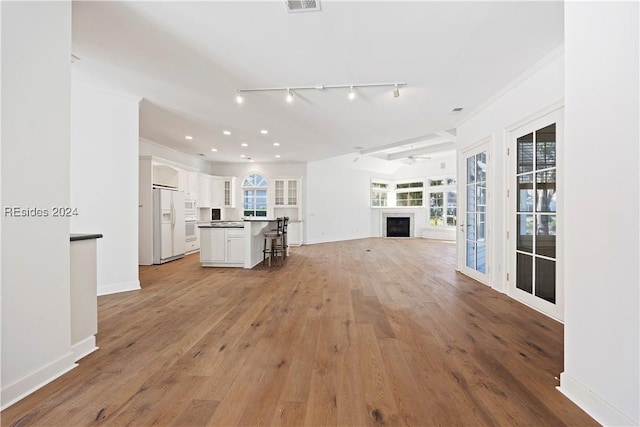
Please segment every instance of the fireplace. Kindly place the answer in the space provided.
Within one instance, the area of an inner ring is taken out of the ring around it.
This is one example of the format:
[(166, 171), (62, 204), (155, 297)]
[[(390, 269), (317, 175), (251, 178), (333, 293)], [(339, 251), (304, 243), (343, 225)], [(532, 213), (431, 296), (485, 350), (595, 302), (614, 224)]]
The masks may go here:
[[(399, 237), (398, 232), (399, 230), (393, 231), (396, 226), (392, 220), (391, 223), (391, 230), (388, 229), (389, 219), (394, 220), (400, 218), (406, 224), (408, 221), (408, 226), (404, 225), (401, 236), (406, 237), (415, 237), (415, 217), (414, 212), (409, 212), (405, 211), (401, 212), (387, 211), (380, 211), (380, 236), (385, 237)], [(406, 231), (406, 227), (408, 227), (408, 231)], [(392, 231), (390, 235), (389, 231)]]
[(410, 217), (386, 217), (386, 237), (410, 237)]

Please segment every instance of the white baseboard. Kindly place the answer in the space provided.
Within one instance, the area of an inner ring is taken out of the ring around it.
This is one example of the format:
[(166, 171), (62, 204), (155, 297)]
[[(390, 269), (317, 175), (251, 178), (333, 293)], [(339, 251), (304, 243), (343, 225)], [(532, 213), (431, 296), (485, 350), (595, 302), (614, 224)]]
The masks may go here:
[(563, 372), (560, 376), (560, 385), (557, 389), (575, 403), (598, 422), (604, 426), (638, 426), (638, 422), (634, 422), (584, 386), (570, 376)]
[(72, 351), (74, 355), (74, 361), (76, 362), (80, 359), (99, 349), (95, 344), (95, 336), (92, 335), (82, 340), (77, 343), (72, 345)]
[(78, 366), (74, 361), (74, 354), (70, 352), (38, 370), (24, 377), (5, 387), (1, 391), (1, 405), (0, 410), (3, 410), (10, 406), (71, 370)]
[(353, 240), (369, 238), (372, 236), (370, 235), (364, 235), (360, 236), (335, 236), (326, 238), (318, 239), (306, 240), (303, 245), (308, 245), (324, 243), (329, 243), (336, 242)]
[(446, 229), (441, 229), (425, 227), (422, 231), (421, 237), (429, 239), (441, 240), (445, 240), (456, 241), (456, 230)]
[(132, 291), (141, 289), (139, 280), (136, 281), (120, 283), (99, 286), (97, 290), (97, 295), (99, 296), (117, 293), (124, 292)]

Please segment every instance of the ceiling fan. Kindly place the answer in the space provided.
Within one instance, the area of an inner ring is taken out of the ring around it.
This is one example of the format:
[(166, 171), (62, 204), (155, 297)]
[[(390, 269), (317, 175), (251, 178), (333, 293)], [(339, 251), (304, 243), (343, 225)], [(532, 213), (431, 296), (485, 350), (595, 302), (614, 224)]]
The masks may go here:
[(402, 162), (407, 165), (412, 165), (418, 162), (418, 160), (428, 160), (432, 158), (430, 156), (410, 155)]

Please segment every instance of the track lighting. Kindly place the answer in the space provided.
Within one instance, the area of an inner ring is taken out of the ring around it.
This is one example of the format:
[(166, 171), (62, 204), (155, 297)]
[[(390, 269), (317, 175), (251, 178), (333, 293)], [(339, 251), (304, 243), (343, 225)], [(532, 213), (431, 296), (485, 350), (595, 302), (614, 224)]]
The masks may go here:
[(349, 90), (348, 99), (351, 100), (355, 99), (355, 88), (377, 87), (392, 86), (393, 88), (393, 97), (399, 97), (399, 87), (408, 84), (405, 82), (394, 82), (392, 83), (379, 83), (357, 84), (327, 85), (318, 84), (313, 86), (281, 87), (264, 88), (244, 89), (239, 89), (237, 92), (236, 100), (239, 104), (243, 102), (243, 94), (249, 92), (282, 91), (286, 91), (286, 101), (289, 103), (293, 102), (293, 92), (303, 90), (314, 90), (339, 89), (348, 88)]

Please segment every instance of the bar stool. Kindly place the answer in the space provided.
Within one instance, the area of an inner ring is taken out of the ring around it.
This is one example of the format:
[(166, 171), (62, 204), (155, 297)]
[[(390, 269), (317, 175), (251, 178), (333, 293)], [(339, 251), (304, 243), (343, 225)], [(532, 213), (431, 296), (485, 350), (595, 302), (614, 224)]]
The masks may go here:
[(277, 218), (277, 228), (264, 233), (263, 265), (265, 264), (268, 256), (268, 266), (270, 267), (273, 259), (275, 256), (276, 262), (280, 258), (283, 263), (284, 259), (284, 241), (285, 237), (284, 228), (284, 218)]
[(283, 218), (283, 260), (284, 258), (285, 260), (288, 255), (288, 249), (287, 232), (289, 217), (287, 216)]

